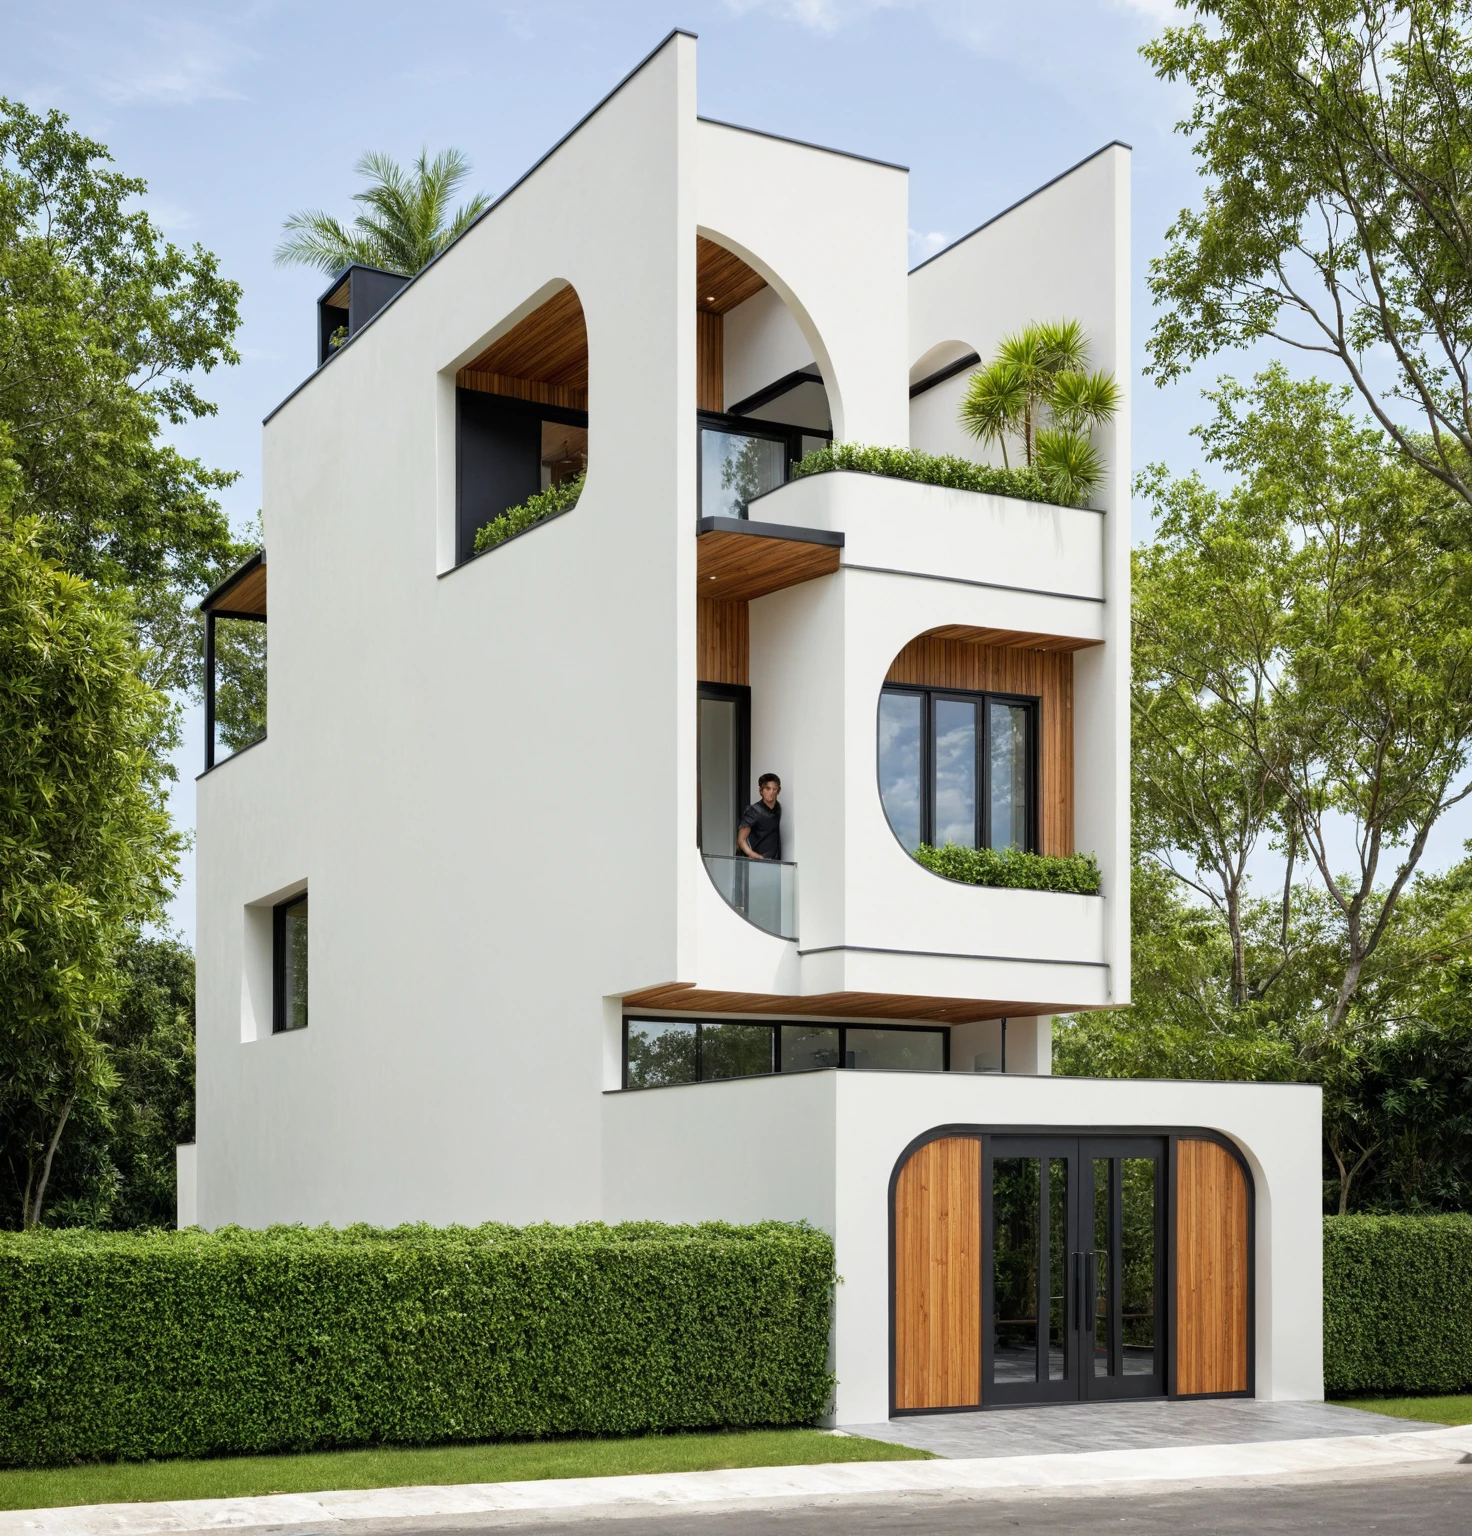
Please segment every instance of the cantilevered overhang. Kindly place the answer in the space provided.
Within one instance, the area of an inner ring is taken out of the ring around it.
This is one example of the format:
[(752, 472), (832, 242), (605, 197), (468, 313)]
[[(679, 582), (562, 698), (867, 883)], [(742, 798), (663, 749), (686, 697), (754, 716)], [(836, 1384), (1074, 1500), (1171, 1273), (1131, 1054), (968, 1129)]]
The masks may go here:
[(672, 983), (624, 995), (623, 1008), (688, 1013), (794, 1018), (826, 1018), (958, 1024), (1008, 1017), (1030, 1017), (1084, 1011), (1077, 1002), (1051, 1002), (1034, 999), (977, 999), (940, 996), (849, 991), (810, 995), (784, 995), (709, 989), (690, 984)]
[(700, 518), (697, 527), (698, 596), (707, 600), (746, 601), (838, 571), (844, 539), (842, 532), (803, 528), (722, 517)]
[(266, 555), (263, 548), (211, 591), (199, 605), (199, 612), (223, 618), (265, 619), (267, 615), (267, 576)]

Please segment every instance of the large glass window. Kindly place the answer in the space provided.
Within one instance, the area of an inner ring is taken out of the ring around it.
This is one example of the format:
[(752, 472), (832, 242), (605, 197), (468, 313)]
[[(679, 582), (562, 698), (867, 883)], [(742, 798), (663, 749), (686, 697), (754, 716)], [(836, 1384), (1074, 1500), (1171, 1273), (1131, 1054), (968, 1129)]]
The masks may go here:
[(887, 687), (881, 693), (878, 727), (878, 775), (882, 802), (894, 833), (911, 853), (920, 845), (1036, 849), (1035, 812), (1037, 700), (951, 690)]
[(943, 1072), (948, 1066), (948, 1042), (945, 1028), (920, 1026), (864, 1027), (797, 1022), (706, 1021), (664, 1020), (631, 1017), (624, 1019), (625, 1088), (647, 1088), (759, 1075), (831, 1068)]
[(303, 893), (275, 907), (273, 914), (273, 949), (274, 991), (273, 1028), (276, 1033), (304, 1028), (308, 1025), (308, 896)]
[(736, 415), (703, 412), (698, 415), (699, 445), (699, 517), (748, 518), (750, 504), (758, 497), (785, 484), (796, 460), (831, 441), (831, 434), (816, 429)]

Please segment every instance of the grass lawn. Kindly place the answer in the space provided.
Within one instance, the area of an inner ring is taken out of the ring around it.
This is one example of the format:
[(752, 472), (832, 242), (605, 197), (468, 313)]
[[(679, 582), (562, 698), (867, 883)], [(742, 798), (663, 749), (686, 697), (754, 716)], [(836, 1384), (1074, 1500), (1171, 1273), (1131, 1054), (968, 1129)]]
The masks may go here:
[(419, 1448), (386, 1448), (302, 1454), (85, 1465), (66, 1469), (0, 1469), (0, 1511), (72, 1505), (227, 1497), (419, 1485), (492, 1482), (861, 1461), (929, 1459), (928, 1453), (865, 1438), (830, 1435), (811, 1428), (664, 1435), (622, 1439), (577, 1439)]
[(1388, 1398), (1361, 1398), (1336, 1400), (1341, 1405), (1401, 1418), (1450, 1425), (1472, 1424), (1472, 1393), (1462, 1395)]

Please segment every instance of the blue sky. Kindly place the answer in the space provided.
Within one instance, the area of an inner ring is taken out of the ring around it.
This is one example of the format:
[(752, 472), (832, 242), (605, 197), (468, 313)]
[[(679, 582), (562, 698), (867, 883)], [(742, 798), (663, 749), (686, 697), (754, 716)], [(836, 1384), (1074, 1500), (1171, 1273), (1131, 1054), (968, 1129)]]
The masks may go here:
[[(233, 523), (243, 527), (259, 507), (261, 418), (312, 368), (318, 273), (271, 262), (284, 216), (308, 205), (350, 214), (354, 160), (369, 148), (407, 159), (421, 148), (461, 147), (474, 162), (473, 186), (493, 194), (508, 186), (675, 25), (699, 33), (699, 109), (702, 114), (908, 164), (913, 259), (919, 260), (1114, 138), (1134, 146), (1135, 361), (1141, 361), (1150, 318), (1143, 274), (1173, 216), (1197, 194), (1189, 147), (1172, 129), (1187, 107), (1183, 91), (1157, 81), (1137, 51), (1175, 12), (1162, 0), (683, 0), (677, 5), (634, 0), (395, 4), (207, 3), (36, 0), (7, 8), (0, 91), (36, 109), (61, 108), (77, 129), (108, 143), (120, 168), (148, 180), (150, 211), (177, 243), (203, 242), (243, 286), (242, 364), (206, 381), (220, 414), (177, 435), (181, 448), (242, 476), (225, 498)], [(1179, 471), (1197, 460), (1188, 433), (1210, 374), (1163, 391), (1144, 384), (1135, 397), (1134, 464), (1163, 459)], [(182, 824), (193, 824), (193, 779), (202, 758), (197, 710), (190, 713), (173, 810)], [(173, 907), (176, 927), (193, 938), (192, 860)], [(1250, 363), (1238, 356), (1220, 364), (1242, 372)]]

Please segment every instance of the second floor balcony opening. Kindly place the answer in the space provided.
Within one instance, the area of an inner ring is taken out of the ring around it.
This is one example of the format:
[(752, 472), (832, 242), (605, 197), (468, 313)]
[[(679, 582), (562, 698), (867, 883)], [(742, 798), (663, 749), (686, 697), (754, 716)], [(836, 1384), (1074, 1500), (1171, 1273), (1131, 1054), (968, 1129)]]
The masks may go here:
[(785, 484), (799, 458), (832, 440), (832, 424), (825, 384), (794, 318), (768, 282), (739, 256), (706, 237), (697, 239), (697, 302), (698, 518), (747, 518), (749, 505), (757, 497)]
[(566, 285), (456, 373), (456, 564), (462, 563), (576, 504), (588, 460), (588, 361), (586, 324), (577, 291)]

